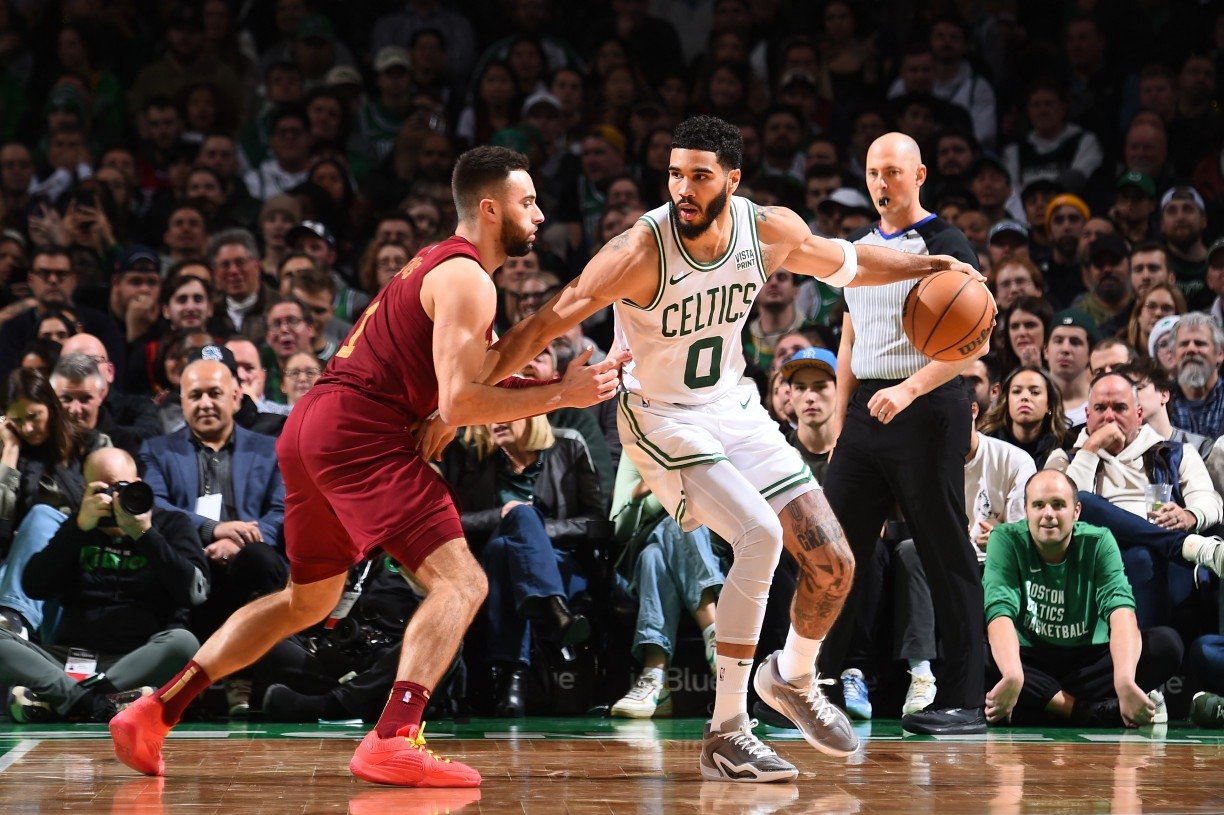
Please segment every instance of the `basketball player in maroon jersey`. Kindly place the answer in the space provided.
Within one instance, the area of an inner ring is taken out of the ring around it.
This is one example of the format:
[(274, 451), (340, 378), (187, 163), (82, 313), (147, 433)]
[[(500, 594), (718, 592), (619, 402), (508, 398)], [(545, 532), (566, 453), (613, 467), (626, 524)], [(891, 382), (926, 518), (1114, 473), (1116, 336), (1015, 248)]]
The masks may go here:
[(509, 256), (526, 255), (543, 220), (525, 156), (503, 148), (479, 147), (460, 156), (451, 181), (460, 224), (454, 236), (419, 253), (371, 302), (314, 387), (296, 406), (279, 438), (277, 453), (286, 491), (284, 526), (291, 578), (286, 590), (255, 600), (235, 613), (174, 679), (112, 720), (110, 727), (117, 756), (129, 766), (151, 776), (164, 774), (161, 744), (190, 701), (212, 683), (256, 661), (277, 642), (324, 619), (340, 602), (349, 568), (379, 547), (410, 570), (429, 593), (407, 626), (396, 682), (381, 718), (354, 753), (349, 769), (363, 780), (404, 786), (471, 787), (481, 784), (475, 769), (440, 757), (424, 746), (421, 718), (431, 691), (446, 671), (487, 590), (485, 574), (468, 549), (450, 490), (427, 462), (445, 440), (436, 428), (508, 421), (567, 406), (584, 407), (610, 397), (616, 389), (620, 354), (589, 368), (580, 356), (561, 381), (524, 389), (480, 385), (479, 375), (491, 337), (497, 296), (490, 275)]

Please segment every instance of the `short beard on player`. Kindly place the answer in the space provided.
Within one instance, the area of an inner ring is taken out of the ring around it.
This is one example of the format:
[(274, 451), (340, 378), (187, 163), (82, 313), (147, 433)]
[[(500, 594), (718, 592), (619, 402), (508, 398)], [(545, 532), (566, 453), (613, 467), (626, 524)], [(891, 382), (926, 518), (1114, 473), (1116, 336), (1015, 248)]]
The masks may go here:
[(690, 240), (697, 238), (708, 229), (725, 208), (729, 197), (729, 192), (724, 188), (723, 192), (714, 198), (705, 210), (705, 219), (699, 222), (685, 223), (679, 219), (676, 208), (678, 203), (696, 203), (690, 199), (683, 199), (679, 202), (672, 202), (670, 213), (673, 222), (681, 237)]
[(499, 237), (502, 247), (508, 257), (522, 257), (528, 254), (533, 247), (531, 234), (518, 229), (509, 219), (503, 219)]

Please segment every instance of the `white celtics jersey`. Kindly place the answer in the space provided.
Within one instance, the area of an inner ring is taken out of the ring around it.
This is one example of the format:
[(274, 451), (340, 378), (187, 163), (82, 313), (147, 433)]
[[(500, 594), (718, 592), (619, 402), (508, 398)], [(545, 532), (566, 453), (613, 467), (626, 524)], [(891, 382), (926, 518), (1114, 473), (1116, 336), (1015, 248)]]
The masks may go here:
[(766, 278), (756, 228), (756, 207), (751, 201), (732, 195), (728, 204), (731, 216), (731, 235), (725, 254), (709, 263), (701, 263), (688, 254), (670, 218), (670, 203), (655, 209), (641, 217), (654, 234), (660, 259), (659, 281), (654, 300), (644, 305), (622, 300), (614, 304), (616, 334), (622, 345), (632, 351), (633, 359), (623, 370), (623, 383), (630, 392), (645, 399), (680, 404), (706, 404), (723, 396), (738, 384), (746, 368), (740, 338), (752, 305)]

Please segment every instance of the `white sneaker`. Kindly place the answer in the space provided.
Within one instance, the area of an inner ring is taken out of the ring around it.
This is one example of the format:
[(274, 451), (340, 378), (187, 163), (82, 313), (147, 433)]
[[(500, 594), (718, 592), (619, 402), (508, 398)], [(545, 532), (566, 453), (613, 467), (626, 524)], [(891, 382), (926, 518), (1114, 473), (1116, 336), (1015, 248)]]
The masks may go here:
[(230, 718), (243, 718), (249, 715), (250, 703), (252, 691), (252, 681), (245, 679), (228, 678), (224, 682), (227, 703)]
[(1187, 535), (1186, 542), (1196, 547), (1191, 558), (1185, 558), (1196, 565), (1204, 566), (1218, 577), (1224, 577), (1224, 540), (1217, 536), (1209, 537), (1198, 535)]
[(648, 719), (654, 716), (669, 716), (672, 711), (671, 694), (653, 673), (648, 674), (644, 672), (625, 696), (612, 706), (611, 715), (615, 717)]
[(1170, 721), (1165, 700), (1163, 693), (1159, 690), (1153, 690), (1148, 695), (1155, 705), (1155, 711), (1151, 723), (1152, 725), (1166, 724)]
[(911, 679), (902, 710), (903, 715), (913, 714), (924, 710), (934, 702), (936, 695), (936, 685), (934, 676), (930, 674), (917, 674), (910, 672)]

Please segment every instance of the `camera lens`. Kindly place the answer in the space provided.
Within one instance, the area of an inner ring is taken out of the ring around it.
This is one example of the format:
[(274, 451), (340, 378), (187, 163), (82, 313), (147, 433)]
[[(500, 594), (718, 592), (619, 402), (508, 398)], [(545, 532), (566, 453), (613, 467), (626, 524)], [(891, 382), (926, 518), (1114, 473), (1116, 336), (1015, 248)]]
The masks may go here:
[(118, 485), (117, 498), (124, 511), (130, 515), (141, 515), (152, 509), (154, 502), (154, 494), (151, 488), (146, 483), (138, 481)]

